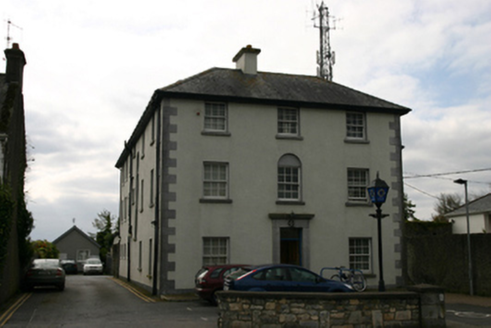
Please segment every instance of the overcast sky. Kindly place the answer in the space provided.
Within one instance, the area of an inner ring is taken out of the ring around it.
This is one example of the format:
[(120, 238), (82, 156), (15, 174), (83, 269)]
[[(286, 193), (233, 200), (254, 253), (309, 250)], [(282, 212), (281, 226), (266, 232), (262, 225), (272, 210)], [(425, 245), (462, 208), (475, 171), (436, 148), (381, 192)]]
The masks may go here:
[[(144, 110), (154, 90), (213, 67), (235, 68), (232, 57), (243, 47), (249, 44), (262, 50), (257, 67), (260, 71), (316, 75), (316, 54), (319, 44), (319, 32), (312, 19), (318, 0), (227, 0), (133, 1), (1, 0), (3, 49), (7, 46), (7, 21), (11, 19), (10, 36), (24, 51), (27, 61), (24, 72), (24, 89), (29, 166), (26, 185), (29, 208), (36, 222), (31, 238), (53, 240), (75, 224), (86, 232), (96, 232), (91, 223), (103, 209), (118, 216), (118, 197), (119, 173), (114, 165)], [(491, 170), (491, 151), (491, 0), (333, 0), (326, 3), (332, 16), (337, 19), (336, 29), (331, 31), (331, 46), (336, 54), (336, 63), (333, 69), (335, 82), (410, 108), (412, 112), (402, 118), (404, 153), (404, 177), (454, 172), (469, 172), (458, 174), (406, 179), (405, 191), (416, 206), (416, 217), (430, 220), (436, 197), (441, 193), (464, 193), (463, 187), (452, 182), (456, 178), (467, 178), (471, 195), (491, 192)]]

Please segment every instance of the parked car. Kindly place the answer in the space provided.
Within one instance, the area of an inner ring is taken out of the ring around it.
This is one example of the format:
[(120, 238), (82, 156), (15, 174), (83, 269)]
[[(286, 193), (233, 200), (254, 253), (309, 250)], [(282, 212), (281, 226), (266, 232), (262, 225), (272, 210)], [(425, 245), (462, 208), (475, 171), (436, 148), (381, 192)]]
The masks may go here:
[(284, 264), (277, 265), (266, 265), (251, 267), (245, 267), (233, 273), (226, 278), (224, 284), (224, 290), (255, 291), (290, 292), (355, 292), (351, 286), (341, 282), (324, 278), (300, 266)]
[(103, 272), (103, 265), (99, 258), (90, 258), (88, 259), (87, 259), (83, 267), (83, 273), (84, 275), (91, 274), (102, 274)]
[(62, 260), (61, 263), (62, 267), (64, 270), (66, 274), (77, 274), (78, 272), (78, 268), (76, 262), (73, 260)]
[(65, 287), (65, 272), (62, 267), (59, 259), (34, 259), (31, 265), (26, 274), (25, 281), (25, 287), (29, 290), (33, 289), (36, 286), (52, 286), (56, 287), (61, 291), (63, 291)]
[(223, 289), (224, 279), (226, 276), (246, 266), (241, 264), (229, 264), (227, 265), (215, 265), (203, 266), (197, 273), (195, 277), (195, 292), (201, 299), (206, 300), (213, 304), (216, 304), (216, 297), (215, 292)]

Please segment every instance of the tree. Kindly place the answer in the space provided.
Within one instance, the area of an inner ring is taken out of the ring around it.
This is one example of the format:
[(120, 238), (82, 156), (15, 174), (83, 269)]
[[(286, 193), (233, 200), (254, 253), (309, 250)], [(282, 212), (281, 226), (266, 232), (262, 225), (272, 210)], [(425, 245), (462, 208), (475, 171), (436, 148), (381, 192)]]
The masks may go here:
[(418, 221), (418, 219), (414, 216), (415, 212), (414, 208), (417, 206), (410, 200), (409, 201), (407, 194), (404, 194), (403, 201), (403, 209), (404, 217), (405, 221), (411, 220), (414, 221)]
[(445, 222), (449, 221), (445, 218), (445, 214), (446, 214), (462, 206), (463, 202), (461, 196), (455, 193), (453, 194), (446, 194), (442, 193), (437, 197), (437, 201), (435, 204), (434, 209), (436, 214), (432, 215), (433, 221), (438, 222)]
[(46, 240), (37, 240), (33, 242), (32, 243), (33, 250), (35, 257), (40, 258), (59, 258), (59, 251), (55, 245), (50, 242)]
[(100, 246), (100, 257), (102, 262), (106, 265), (106, 258), (111, 249), (116, 232), (116, 228), (114, 227), (116, 219), (109, 211), (104, 210), (97, 214), (98, 217), (94, 219), (92, 224), (98, 231), (95, 235), (91, 234), (92, 239), (94, 236), (96, 241)]

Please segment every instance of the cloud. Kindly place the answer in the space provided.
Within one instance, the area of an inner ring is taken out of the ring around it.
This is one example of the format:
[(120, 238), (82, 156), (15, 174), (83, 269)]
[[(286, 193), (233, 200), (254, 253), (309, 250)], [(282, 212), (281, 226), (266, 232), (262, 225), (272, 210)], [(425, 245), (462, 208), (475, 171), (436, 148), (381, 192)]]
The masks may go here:
[[(32, 238), (53, 239), (71, 227), (74, 216), (79, 227), (90, 230), (92, 221), (101, 210), (107, 209), (117, 216), (119, 172), (114, 164), (155, 90), (213, 67), (235, 67), (231, 60), (241, 47), (250, 44), (261, 49), (259, 71), (315, 75), (319, 32), (312, 19), (316, 1), (283, 0), (235, 2), (222, 0), (161, 2), (142, 0), (137, 3), (110, 0), (81, 2), (26, 0), (8, 0), (1, 13), (23, 29), (12, 29), (14, 40), (19, 42), (27, 58), (24, 85), (27, 130), (30, 162), (27, 180), (29, 207), (37, 223)], [(465, 3), (455, 0), (437, 0), (431, 1), (348, 0), (329, 4), (330, 15), (339, 19), (331, 33), (331, 45), (336, 54), (333, 81), (413, 109), (402, 120), (404, 172), (406, 176), (477, 169), (489, 166), (491, 115), (489, 108), (491, 85), (491, 44), (486, 41), (491, 31), (491, 2), (484, 0), (470, 0)], [(406, 180), (406, 191), (415, 204), (417, 218), (430, 219), (435, 196), (443, 192), (464, 192), (451, 179), (458, 177), (468, 178), (470, 190), (489, 191), (490, 173), (485, 171), (460, 175)]]

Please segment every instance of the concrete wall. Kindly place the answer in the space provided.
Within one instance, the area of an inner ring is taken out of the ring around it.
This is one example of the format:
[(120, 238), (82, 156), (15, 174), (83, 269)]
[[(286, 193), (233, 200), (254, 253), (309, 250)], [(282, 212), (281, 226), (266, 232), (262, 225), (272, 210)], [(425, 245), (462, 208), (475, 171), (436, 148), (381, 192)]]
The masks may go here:
[[(345, 142), (345, 111), (331, 111), (300, 108), (300, 126), (302, 140), (282, 140), (276, 138), (277, 107), (245, 104), (228, 103), (229, 136), (214, 136), (202, 135), (204, 111), (204, 101), (171, 100), (172, 107), (177, 108), (177, 115), (171, 117), (171, 121), (177, 128), (177, 133), (170, 135), (178, 147), (170, 153), (178, 164), (169, 171), (178, 178), (172, 189), (178, 198), (171, 206), (178, 215), (175, 221), (175, 255), (171, 258), (176, 264), (176, 270), (172, 277), (176, 279), (176, 288), (192, 288), (194, 276), (202, 260), (202, 237), (230, 237), (230, 262), (256, 264), (274, 262), (275, 246), (273, 240), (280, 230), (268, 216), (272, 213), (314, 214), (309, 223), (308, 238), (303, 239), (309, 252), (303, 256), (310, 261), (301, 263), (317, 273), (324, 266), (348, 265), (348, 237), (372, 237), (373, 254), (377, 254), (376, 233), (376, 222), (367, 215), (374, 211), (368, 203), (363, 206), (348, 206), (347, 201), (347, 168), (366, 168), (370, 170), (370, 181), (379, 172), (392, 188), (396, 182), (396, 177), (391, 177), (392, 169), (396, 169), (396, 163), (389, 160), (395, 147), (389, 144), (396, 133), (391, 128), (394, 117), (389, 115), (367, 113), (368, 144), (353, 144)], [(295, 154), (302, 163), (302, 184), (304, 205), (276, 204), (277, 162), (283, 154)], [(202, 196), (202, 170), (204, 161), (220, 161), (229, 163), (231, 204), (202, 204), (198, 201)], [(393, 215), (383, 223), (385, 271), (388, 285), (396, 285), (396, 277), (402, 272), (395, 266), (401, 255), (394, 251), (399, 243), (397, 209), (391, 201), (399, 196), (396, 189), (392, 189), (384, 211)], [(377, 257), (373, 256), (372, 274), (376, 273)], [(377, 279), (373, 279), (369, 284), (376, 284)], [(283, 219), (285, 227), (288, 220)]]
[[(156, 133), (157, 125), (156, 118), (158, 114), (154, 113), (154, 117), (145, 128), (144, 137), (141, 136), (133, 150), (133, 156), (128, 157), (125, 167), (121, 170), (120, 179), (120, 239), (118, 259), (112, 259), (117, 262), (118, 274), (122, 277), (130, 278), (133, 282), (147, 289), (151, 288), (153, 280), (153, 264), (154, 226), (151, 222), (155, 220), (155, 200), (151, 196), (151, 171), (154, 170), (153, 181), (153, 190), (154, 196), (157, 182), (155, 165), (156, 159)], [(133, 188), (134, 196), (131, 196), (131, 187)], [(131, 236), (128, 230), (131, 224)], [(154, 129), (152, 134), (152, 123)], [(133, 175), (133, 185), (131, 180)]]

